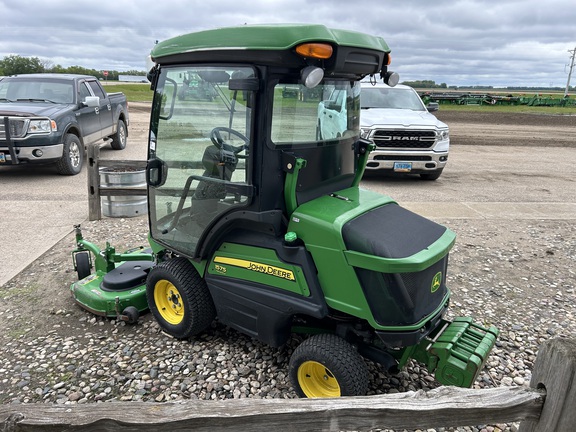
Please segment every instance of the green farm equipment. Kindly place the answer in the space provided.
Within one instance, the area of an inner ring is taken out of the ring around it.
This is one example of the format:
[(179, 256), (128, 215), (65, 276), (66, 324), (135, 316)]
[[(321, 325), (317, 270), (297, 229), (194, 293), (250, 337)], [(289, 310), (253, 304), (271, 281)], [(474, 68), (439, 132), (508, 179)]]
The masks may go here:
[(96, 245), (84, 239), (79, 224), (75, 228), (75, 237), (77, 248), (72, 252), (74, 268), (78, 276), (78, 281), (73, 283), (70, 288), (76, 303), (83, 308), (97, 315), (118, 319), (133, 324), (137, 322), (141, 313), (148, 311), (145, 284), (148, 273), (154, 264), (154, 258), (150, 250), (139, 247), (120, 254), (116, 252), (114, 247), (107, 243), (104, 250), (99, 249)]
[[(215, 320), (276, 348), (286, 343), (294, 332), (307, 335), (291, 356), (288, 372), (297, 394), (308, 398), (366, 394), (369, 376), (364, 358), (375, 361), (388, 370), (399, 370), (412, 358), (425, 364), (444, 385), (471, 386), (487, 359), (498, 333), (494, 327), (484, 328), (469, 318), (444, 319), (451, 295), (446, 283), (449, 252), (456, 239), (453, 231), (400, 207), (392, 198), (359, 188), (368, 154), (375, 144), (360, 137), (360, 79), (380, 80), (394, 86), (399, 77), (388, 70), (391, 51), (382, 38), (318, 25), (261, 25), (209, 30), (176, 37), (156, 44), (151, 53), (155, 66), (148, 74), (154, 94), (151, 117), (147, 170), (150, 240), (154, 265), (147, 270), (146, 289), (148, 307), (163, 330), (175, 338), (188, 339), (206, 330)], [(215, 89), (218, 96), (211, 101), (178, 99), (184, 77), (193, 75)], [(334, 115), (334, 109), (343, 120), (330, 138), (322, 138), (317, 129), (320, 117)], [(131, 254), (100, 261), (101, 273), (118, 271), (110, 261), (127, 260)], [(285, 88), (299, 88), (308, 98), (284, 98)], [(329, 103), (335, 91), (347, 101), (334, 108)]]

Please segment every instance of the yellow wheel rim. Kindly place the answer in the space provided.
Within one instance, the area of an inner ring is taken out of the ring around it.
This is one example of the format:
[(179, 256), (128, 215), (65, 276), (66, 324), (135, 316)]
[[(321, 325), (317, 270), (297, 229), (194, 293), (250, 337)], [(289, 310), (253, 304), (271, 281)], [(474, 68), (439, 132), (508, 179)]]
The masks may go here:
[(172, 325), (176, 325), (182, 322), (185, 312), (181, 295), (177, 288), (170, 282), (166, 280), (161, 280), (156, 283), (154, 291), (154, 301), (160, 315), (165, 321)]
[(313, 361), (306, 361), (298, 368), (298, 382), (305, 395), (309, 398), (341, 397), (341, 392), (340, 387), (336, 379), (329, 369), (317, 362)]

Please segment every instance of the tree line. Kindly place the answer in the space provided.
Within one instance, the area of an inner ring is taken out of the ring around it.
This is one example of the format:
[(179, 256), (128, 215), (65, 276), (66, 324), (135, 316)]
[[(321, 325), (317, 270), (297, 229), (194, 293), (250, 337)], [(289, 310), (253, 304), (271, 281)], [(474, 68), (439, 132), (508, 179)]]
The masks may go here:
[(43, 61), (36, 57), (25, 57), (17, 55), (7, 55), (0, 62), (0, 76), (7, 76), (20, 74), (39, 73), (62, 73), (81, 74), (94, 76), (100, 79), (117, 80), (119, 75), (135, 75), (139, 76), (146, 75), (145, 71), (130, 70), (121, 72), (113, 70), (108, 70), (106, 77), (103, 70), (98, 70), (77, 66), (64, 67), (60, 65), (53, 65), (49, 62)]
[[(91, 75), (103, 80), (118, 80), (120, 75), (128, 75), (141, 76), (146, 75), (147, 71), (141, 71), (133, 70), (120, 72), (113, 70), (108, 70), (106, 77), (103, 70), (90, 69), (79, 66), (62, 67), (61, 65), (53, 65), (49, 62), (40, 60), (38, 57), (25, 57), (17, 55), (9, 55), (0, 60), (0, 76), (6, 76), (19, 74), (38, 73), (65, 73)], [(439, 84), (432, 80), (419, 80), (415, 81), (404, 81), (403, 84), (420, 89), (458, 89), (458, 86), (449, 86), (445, 83)], [(518, 91), (527, 90), (562, 90), (565, 88), (515, 87), (510, 86), (505, 89)], [(493, 86), (464, 86), (468, 89), (491, 90)], [(576, 90), (576, 87), (570, 87), (571, 92)]]

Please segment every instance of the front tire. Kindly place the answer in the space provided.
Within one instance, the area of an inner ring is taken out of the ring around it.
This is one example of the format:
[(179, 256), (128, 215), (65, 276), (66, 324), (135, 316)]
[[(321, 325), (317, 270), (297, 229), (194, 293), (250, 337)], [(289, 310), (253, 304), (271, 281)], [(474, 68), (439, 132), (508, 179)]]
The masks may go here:
[(56, 165), (58, 173), (64, 175), (76, 175), (80, 173), (82, 168), (84, 157), (84, 147), (77, 135), (71, 134), (66, 134), (64, 137), (63, 153), (61, 158)]
[(300, 397), (317, 398), (348, 396), (360, 396), (365, 395), (368, 389), (369, 379), (368, 369), (361, 355), (345, 340), (333, 334), (318, 334), (310, 337), (297, 347), (291, 357), (289, 365), (289, 375), (293, 386)]
[(117, 132), (111, 137), (112, 139), (111, 145), (112, 149), (117, 150), (122, 150), (126, 147), (127, 137), (127, 130), (125, 122), (121, 119), (119, 119), (117, 127)]
[(193, 265), (185, 258), (176, 258), (162, 263), (151, 270), (147, 278), (147, 285), (146, 289), (148, 305), (150, 310), (162, 329), (173, 337), (180, 339), (185, 339), (200, 333), (210, 326), (216, 315), (214, 304), (206, 284)]

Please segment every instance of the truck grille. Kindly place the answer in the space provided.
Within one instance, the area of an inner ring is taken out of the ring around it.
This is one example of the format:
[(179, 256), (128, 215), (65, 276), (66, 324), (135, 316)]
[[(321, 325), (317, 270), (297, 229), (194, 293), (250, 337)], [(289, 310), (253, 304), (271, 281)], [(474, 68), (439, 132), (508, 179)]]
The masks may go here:
[[(10, 135), (12, 138), (17, 137), (24, 135), (25, 128), (27, 120), (25, 119), (9, 118)], [(7, 117), (0, 117), (0, 140), (6, 140), (5, 119)]]
[(372, 138), (375, 144), (379, 148), (392, 148), (415, 149), (424, 149), (431, 148), (434, 144), (436, 140), (436, 134), (434, 131), (402, 130), (376, 130)]
[(379, 155), (375, 155), (373, 159), (380, 161), (413, 161), (425, 162), (433, 160), (431, 156), (405, 155), (390, 155), (383, 154)]

